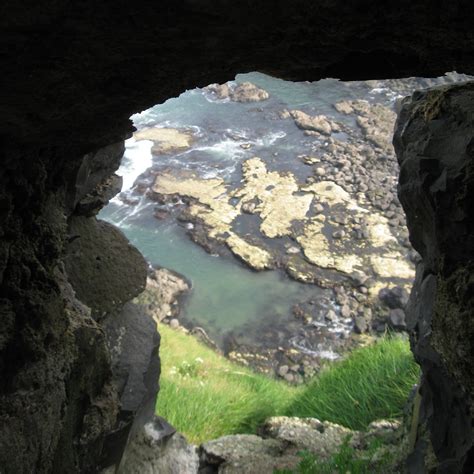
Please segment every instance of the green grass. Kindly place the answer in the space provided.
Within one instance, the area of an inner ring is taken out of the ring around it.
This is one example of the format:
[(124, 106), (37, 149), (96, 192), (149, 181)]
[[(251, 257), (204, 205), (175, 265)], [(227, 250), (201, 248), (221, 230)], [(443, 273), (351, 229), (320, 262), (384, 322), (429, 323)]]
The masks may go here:
[(386, 337), (374, 345), (354, 351), (349, 357), (340, 363), (327, 367), (291, 401), (285, 411), (288, 416), (313, 417), (334, 422), (356, 430), (364, 430), (371, 421), (383, 418), (395, 418), (401, 416), (409, 392), (418, 379), (418, 367), (414, 361), (407, 342), (398, 337)]
[(412, 385), (417, 381), (418, 371), (406, 342), (396, 338), (387, 338), (372, 346), (354, 351), (345, 361), (327, 366), (320, 375), (304, 386), (293, 387), (279, 380), (272, 379), (230, 362), (202, 344), (193, 337), (160, 325), (160, 331), (162, 338), (160, 354), (162, 361), (161, 387), (157, 404), (157, 413), (165, 418), (195, 444), (224, 435), (238, 433), (252, 433), (267, 417), (284, 415), (288, 416), (313, 417), (338, 423), (353, 429), (363, 429), (374, 419), (396, 417), (400, 415)]

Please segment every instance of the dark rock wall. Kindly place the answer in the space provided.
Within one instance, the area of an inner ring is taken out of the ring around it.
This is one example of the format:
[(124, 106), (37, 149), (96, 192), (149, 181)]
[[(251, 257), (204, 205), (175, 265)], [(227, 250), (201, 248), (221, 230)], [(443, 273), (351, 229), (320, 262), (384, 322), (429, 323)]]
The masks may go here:
[[(98, 255), (117, 231), (95, 221), (94, 215), (119, 187), (119, 179), (113, 174), (119, 163), (124, 139), (133, 129), (128, 116), (190, 88), (232, 79), (236, 73), (257, 70), (293, 80), (315, 80), (325, 76), (359, 79), (441, 74), (450, 70), (474, 74), (473, 4), (468, 0), (432, 0), (384, 2), (373, 0), (340, 1), (336, 0), (255, 1), (137, 0), (18, 2), (4, 1), (0, 6), (1, 45), (0, 106), (2, 121), (0, 132), (0, 369), (0, 471), (5, 473), (56, 472), (93, 472), (98, 466), (117, 463), (122, 443), (143, 398), (149, 400), (154, 387), (148, 383), (160, 371), (153, 356), (139, 371), (147, 379), (148, 393), (139, 388), (131, 410), (120, 410), (124, 387), (121, 376), (130, 359), (123, 355), (109, 323), (116, 314), (120, 333), (136, 336), (123, 314), (122, 304), (141, 289), (145, 279), (145, 264), (120, 236), (114, 242), (124, 250)], [(439, 251), (445, 260), (441, 269), (429, 247), (440, 229), (434, 215), (439, 212), (450, 213), (463, 198), (429, 207), (430, 195), (421, 193), (416, 196), (425, 201), (422, 232), (416, 226), (417, 218), (409, 219), (416, 245), (427, 260), (427, 268), (435, 277), (438, 290), (432, 325), (446, 329), (433, 332), (433, 366), (442, 367), (460, 387), (469, 365), (461, 362), (466, 355), (466, 341), (452, 347), (457, 328), (446, 322), (446, 308), (464, 322), (470, 275), (460, 262), (470, 256), (447, 247), (447, 226)], [(115, 269), (131, 264), (140, 266), (129, 281), (119, 278)], [(453, 215), (451, 232), (465, 232), (464, 221)], [(142, 332), (150, 349), (158, 344), (149, 330)], [(440, 447), (437, 452), (445, 457), (463, 455), (463, 448), (450, 450), (446, 456)], [(451, 127), (465, 122), (467, 112), (452, 120)], [(91, 282), (106, 282), (103, 296)], [(426, 162), (430, 174), (440, 156)], [(442, 402), (431, 404), (435, 411), (446, 406)], [(410, 194), (404, 202), (410, 215)], [(136, 321), (140, 314), (134, 311), (129, 321)], [(447, 385), (444, 378), (436, 378), (443, 388)], [(470, 171), (458, 166), (457, 174)]]
[[(407, 313), (413, 352), (423, 371), (421, 389), (421, 421), (430, 429), (433, 448), (440, 462), (439, 472), (472, 472), (474, 464), (473, 404), (474, 376), (473, 368), (474, 314), (474, 81), (463, 85), (437, 88), (423, 93), (415, 93), (411, 100), (406, 102), (400, 114), (394, 141), (400, 164), (399, 196), (405, 210), (412, 243), (424, 259), (417, 269), (417, 276)], [(415, 455), (424, 456), (424, 441), (420, 438)], [(412, 456), (413, 472), (418, 472), (415, 467), (416, 456)]]

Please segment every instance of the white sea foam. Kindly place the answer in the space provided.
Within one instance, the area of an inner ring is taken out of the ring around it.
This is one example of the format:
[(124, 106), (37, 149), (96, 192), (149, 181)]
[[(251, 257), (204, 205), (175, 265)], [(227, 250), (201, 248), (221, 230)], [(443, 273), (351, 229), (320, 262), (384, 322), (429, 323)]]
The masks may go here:
[[(123, 180), (122, 192), (129, 191), (133, 186), (137, 178), (145, 171), (152, 166), (152, 157), (151, 150), (153, 142), (149, 140), (144, 140), (136, 141), (133, 137), (125, 141), (126, 148), (121, 165), (117, 172), (118, 175), (122, 176)], [(118, 201), (114, 198), (114, 202)]]

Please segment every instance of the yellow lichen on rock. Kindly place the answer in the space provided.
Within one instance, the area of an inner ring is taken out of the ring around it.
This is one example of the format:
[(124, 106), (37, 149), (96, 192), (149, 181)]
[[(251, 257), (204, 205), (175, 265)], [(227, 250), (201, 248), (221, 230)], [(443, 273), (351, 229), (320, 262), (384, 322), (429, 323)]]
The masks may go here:
[(317, 218), (311, 220), (305, 227), (302, 235), (297, 238), (298, 243), (300, 244), (307, 259), (313, 264), (323, 268), (337, 270), (347, 274), (350, 274), (363, 268), (363, 261), (359, 256), (345, 252), (340, 249), (330, 248), (336, 244), (329, 242), (323, 232), (325, 224), (325, 218), (322, 216), (317, 216)]
[(342, 204), (347, 205), (350, 209), (354, 208), (358, 208), (357, 204), (352, 200), (349, 194), (342, 187), (331, 181), (319, 181), (321, 182), (313, 183), (310, 185), (301, 187), (301, 191), (308, 192), (312, 193), (320, 197), (321, 202), (325, 201), (332, 205), (337, 204)]
[(271, 268), (273, 259), (270, 253), (263, 249), (257, 246), (249, 244), (249, 243), (234, 233), (231, 233), (229, 237), (226, 239), (226, 243), (231, 251), (238, 256), (250, 266), (256, 270), (262, 270)]
[(244, 186), (233, 193), (234, 197), (240, 198), (242, 203), (255, 199), (259, 202), (256, 206), (254, 212), (260, 215), (262, 222), (260, 229), (265, 236), (273, 238), (291, 234), (291, 228), (293, 220), (304, 220), (314, 197), (310, 194), (298, 195), (299, 187), (294, 176), (289, 173), (281, 173), (267, 170), (265, 163), (259, 158), (255, 157), (244, 162), (242, 167)]
[(415, 276), (415, 272), (412, 264), (411, 264), (402, 256), (400, 252), (391, 252), (381, 255), (372, 255), (370, 258), (370, 263), (376, 275), (383, 278), (391, 278), (395, 277), (403, 279), (408, 279), (413, 280)]
[(134, 136), (135, 140), (150, 140), (154, 142), (152, 149), (152, 152), (156, 154), (164, 154), (189, 149), (193, 141), (193, 135), (189, 132), (171, 128), (151, 127), (153, 128), (146, 128), (135, 133)]
[(237, 209), (229, 203), (230, 196), (227, 191), (227, 187), (222, 179), (205, 179), (194, 177), (181, 178), (170, 174), (164, 174), (157, 177), (154, 184), (153, 191), (160, 194), (169, 195), (176, 194), (194, 199), (189, 208), (190, 214), (201, 219), (210, 228), (209, 237), (216, 237), (230, 231), (230, 227), (232, 222), (239, 213)]
[(390, 230), (390, 227), (388, 223), (388, 219), (379, 213), (371, 213), (366, 216), (368, 224), (368, 229), (369, 239), (372, 246), (377, 247), (383, 247), (389, 244), (393, 244), (398, 246), (398, 242)]

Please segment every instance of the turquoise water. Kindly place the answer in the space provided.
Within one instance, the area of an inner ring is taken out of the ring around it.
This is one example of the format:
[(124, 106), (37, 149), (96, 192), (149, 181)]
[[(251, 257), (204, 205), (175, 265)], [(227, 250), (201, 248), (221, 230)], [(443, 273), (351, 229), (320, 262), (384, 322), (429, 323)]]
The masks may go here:
[[(166, 224), (153, 220), (137, 222), (137, 215), (135, 221), (120, 225), (121, 229), (151, 264), (165, 267), (185, 275), (192, 283), (192, 292), (185, 302), (181, 319), (187, 324), (203, 326), (214, 341), (221, 342), (226, 333), (230, 331), (240, 339), (249, 341), (253, 339), (252, 331), (257, 330), (259, 325), (270, 318), (275, 323), (283, 324), (290, 316), (292, 306), (297, 303), (317, 296), (322, 291), (315, 287), (294, 282), (278, 271), (253, 272), (233, 258), (224, 258), (210, 255), (186, 236), (184, 229), (174, 223)], [(100, 216), (114, 222), (120, 219), (120, 209), (112, 205)]]

